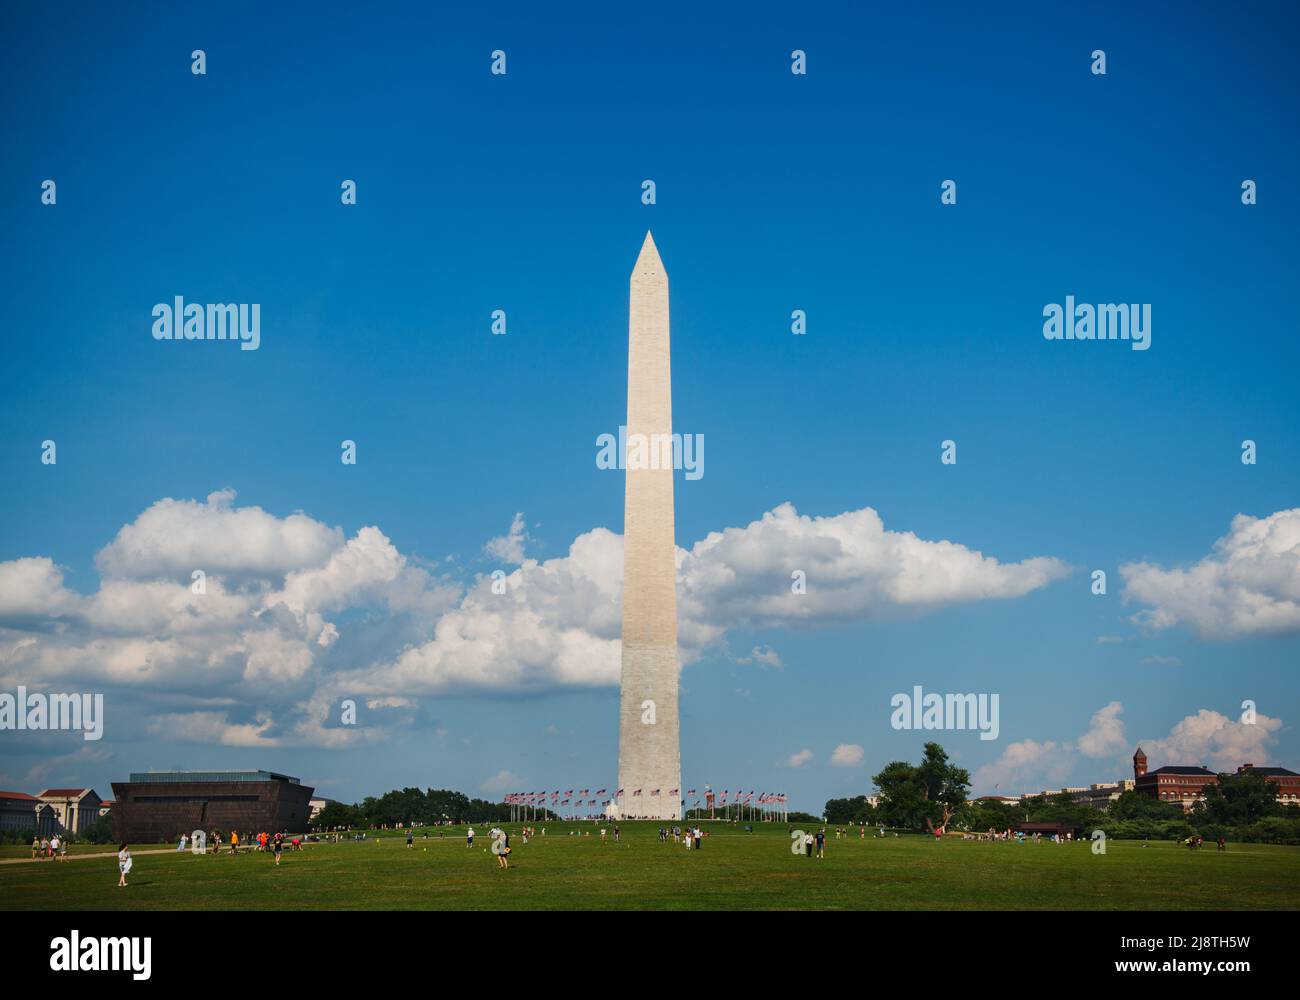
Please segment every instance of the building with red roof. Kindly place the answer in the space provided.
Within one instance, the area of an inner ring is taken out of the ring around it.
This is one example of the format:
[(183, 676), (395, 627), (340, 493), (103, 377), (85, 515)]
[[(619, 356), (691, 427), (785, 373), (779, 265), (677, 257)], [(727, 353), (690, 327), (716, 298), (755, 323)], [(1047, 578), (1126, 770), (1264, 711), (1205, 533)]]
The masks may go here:
[(76, 836), (85, 834), (98, 817), (102, 800), (92, 788), (49, 788), (36, 797), (54, 811), (58, 830)]

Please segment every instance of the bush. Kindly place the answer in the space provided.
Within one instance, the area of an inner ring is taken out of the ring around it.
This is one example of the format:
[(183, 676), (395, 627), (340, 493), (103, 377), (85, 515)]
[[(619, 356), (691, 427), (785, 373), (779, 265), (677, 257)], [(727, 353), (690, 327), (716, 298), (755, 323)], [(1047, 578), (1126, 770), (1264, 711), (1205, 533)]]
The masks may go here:
[(1092, 829), (1102, 829), (1108, 838), (1122, 840), (1140, 840), (1177, 841), (1192, 835), (1196, 832), (1186, 820), (1171, 820), (1137, 819), (1118, 820), (1106, 817), (1099, 821), (1087, 824), (1086, 832), (1090, 833)]
[[(1241, 842), (1275, 844), (1300, 844), (1300, 822), (1282, 817), (1266, 817), (1253, 824), (1235, 829), (1236, 839)], [(1227, 828), (1225, 835), (1229, 841), (1234, 839), (1231, 832), (1234, 828)]]

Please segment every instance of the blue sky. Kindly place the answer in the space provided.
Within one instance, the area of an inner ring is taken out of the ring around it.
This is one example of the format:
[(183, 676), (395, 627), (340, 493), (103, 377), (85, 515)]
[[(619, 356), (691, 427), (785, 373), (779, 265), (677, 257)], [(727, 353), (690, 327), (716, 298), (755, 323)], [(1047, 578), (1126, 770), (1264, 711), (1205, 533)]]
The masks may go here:
[[(615, 782), (617, 689), (547, 657), (549, 640), (575, 631), (608, 661), (608, 629), (559, 578), (543, 609), (525, 569), (511, 627), (546, 633), (496, 645), (482, 621), (472, 662), (388, 670), (474, 595), (476, 576), (516, 566), (484, 547), (524, 512), (526, 557), (559, 561), (592, 529), (622, 530), (622, 477), (594, 467), (594, 439), (622, 423), (626, 398), (627, 274), (650, 227), (671, 277), (675, 425), (707, 440), (705, 477), (677, 483), (677, 540), (682, 549), (789, 503), (812, 519), (873, 508), (886, 530), (979, 552), (1003, 564), (1056, 559), (1061, 571), (1015, 596), (981, 597), (959, 587), (918, 605), (873, 588), (835, 608), (834, 589), (914, 571), (906, 560), (823, 583), (810, 622), (734, 613), (745, 593), (705, 593), (699, 615), (713, 637), (685, 651), (682, 780), (786, 792), (800, 809), (869, 789), (870, 774), (934, 736), (977, 775), (977, 793), (1113, 780), (1138, 739), (1183, 762), (1227, 766), (1247, 752), (1300, 770), (1294, 673), (1300, 646), (1300, 445), (1296, 387), (1296, 11), (1288, 5), (1189, 5), (1176, 16), (1111, 3), (1069, 13), (1018, 3), (976, 13), (944, 5), (889, 12), (664, 5), (654, 14), (502, 4), (480, 11), (239, 4), (143, 14), (58, 5), (14, 11), (0, 64), (6, 361), (0, 381), (0, 683), (107, 693), (106, 739), (1, 732), (0, 788), (109, 782), (146, 767), (254, 766), (288, 771), (345, 800), (411, 783), (484, 793)], [(407, 569), (270, 629), (264, 599), (373, 525), (373, 551)], [(917, 684), (938, 692), (999, 692), (1002, 734), (893, 732), (888, 698)], [(261, 303), (262, 347), (154, 341), (150, 309), (179, 295), (192, 302)], [(1065, 299), (1152, 304), (1152, 346), (1043, 340), (1042, 308)], [(194, 636), (148, 611), (186, 591), (194, 552), (210, 552), (231, 615)], [(350, 684), (379, 701), (353, 733), (293, 729), (314, 698), (332, 704)], [(737, 538), (744, 588), (785, 587), (787, 565), (755, 530)], [(270, 551), (225, 556), (242, 508), (262, 508)], [(283, 520), (299, 510), (318, 525), (301, 563), (284, 554)], [(789, 545), (817, 547), (818, 522), (796, 522)], [(1246, 698), (1271, 722), (1246, 730), (1235, 721)], [(837, 746), (862, 747), (860, 764), (832, 766)], [(141, 542), (98, 556), (132, 523)], [(125, 582), (116, 604), (102, 599), (105, 575)], [(1108, 572), (1108, 595), (1089, 593), (1090, 570)], [(807, 310), (808, 335), (790, 335), (791, 310)], [(358, 204), (340, 205), (342, 179), (357, 180)], [(489, 334), (493, 309), (508, 312), (507, 336)], [(957, 441), (958, 464), (940, 465), (941, 440)], [(493, 49), (507, 52), (507, 76), (488, 73)], [(357, 441), (358, 464), (339, 463), (341, 440)], [(958, 204), (941, 206), (939, 184), (956, 180)], [(753, 648), (776, 651), (781, 667), (751, 662)], [(794, 48), (807, 51), (808, 75), (790, 74)], [(1258, 205), (1240, 203), (1245, 178), (1258, 182)], [(40, 463), (44, 439), (57, 441), (58, 465)], [(40, 204), (44, 179), (57, 181), (57, 205)], [(1258, 464), (1239, 461), (1245, 438), (1258, 442)], [(189, 71), (194, 48), (207, 52), (206, 76)], [(1120, 566), (1156, 567), (1131, 586)], [(640, 203), (645, 178), (657, 183), (657, 204)], [(339, 635), (323, 646), (317, 611)]]

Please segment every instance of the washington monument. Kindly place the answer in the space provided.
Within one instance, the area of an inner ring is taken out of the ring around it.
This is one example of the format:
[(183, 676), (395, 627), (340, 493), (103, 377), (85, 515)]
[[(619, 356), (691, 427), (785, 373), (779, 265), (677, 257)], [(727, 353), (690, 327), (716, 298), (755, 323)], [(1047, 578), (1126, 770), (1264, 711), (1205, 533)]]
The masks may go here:
[[(610, 810), (612, 817), (681, 819), (677, 625), (675, 590), (675, 555), (673, 462), (626, 463), (619, 776), (620, 793)], [(630, 278), (627, 441), (648, 441), (652, 450), (672, 445), (668, 278), (652, 236), (648, 231)]]

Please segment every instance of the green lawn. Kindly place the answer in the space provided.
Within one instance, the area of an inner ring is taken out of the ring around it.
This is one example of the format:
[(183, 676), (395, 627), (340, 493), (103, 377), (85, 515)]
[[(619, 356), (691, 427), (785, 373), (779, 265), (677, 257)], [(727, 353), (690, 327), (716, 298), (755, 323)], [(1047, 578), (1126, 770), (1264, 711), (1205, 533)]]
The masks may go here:
[(912, 837), (830, 839), (825, 861), (792, 856), (785, 826), (762, 828), (752, 836), (732, 827), (716, 825), (700, 851), (658, 842), (654, 824), (623, 824), (623, 842), (567, 835), (574, 825), (549, 823), (546, 836), (524, 845), (512, 825), (511, 871), (499, 871), (482, 828), (472, 851), (459, 833), (417, 841), (408, 851), (401, 836), (389, 830), (366, 842), (308, 845), (302, 853), (286, 852), (278, 870), (269, 853), (214, 857), (172, 852), (138, 855), (128, 888), (118, 889), (115, 858), (0, 866), (0, 909), (543, 909), (547, 908), (1072, 909), (1300, 909), (1300, 848), (1233, 843), (1222, 855), (1209, 846), (1194, 853), (1171, 843), (1109, 842), (1104, 857), (1092, 854), (1089, 843), (1021, 845)]

